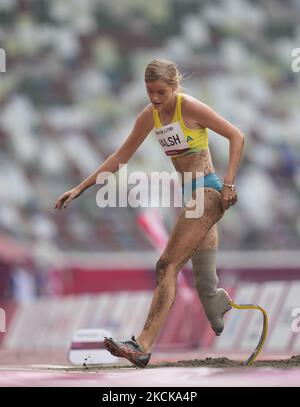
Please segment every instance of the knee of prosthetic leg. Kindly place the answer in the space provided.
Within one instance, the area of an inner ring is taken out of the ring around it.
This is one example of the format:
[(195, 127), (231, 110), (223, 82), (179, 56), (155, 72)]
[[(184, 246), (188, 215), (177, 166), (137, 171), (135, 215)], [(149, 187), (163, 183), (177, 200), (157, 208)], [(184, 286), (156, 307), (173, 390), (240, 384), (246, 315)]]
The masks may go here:
[(216, 250), (200, 250), (192, 257), (194, 279), (194, 283), (205, 312), (210, 324), (216, 335), (220, 335), (224, 328), (223, 315), (232, 308), (230, 304), (231, 300), (227, 292), (221, 288), (217, 288), (219, 281), (216, 272)]

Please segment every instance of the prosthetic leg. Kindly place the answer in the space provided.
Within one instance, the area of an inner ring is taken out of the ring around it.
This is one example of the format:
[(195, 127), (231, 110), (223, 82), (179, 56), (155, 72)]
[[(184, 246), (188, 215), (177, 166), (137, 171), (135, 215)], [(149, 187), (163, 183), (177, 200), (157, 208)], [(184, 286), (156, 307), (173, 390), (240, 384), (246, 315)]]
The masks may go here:
[[(251, 367), (262, 349), (266, 339), (268, 331), (268, 316), (265, 310), (261, 306), (252, 304), (235, 304), (231, 299), (226, 291), (221, 288), (217, 288), (219, 281), (216, 272), (216, 240), (214, 248), (205, 249), (201, 248), (192, 257), (194, 280), (194, 284), (198, 292), (199, 297), (211, 326), (216, 335), (220, 335), (224, 328), (223, 315), (232, 308), (239, 310), (259, 310), (263, 315), (263, 326), (261, 335), (257, 346), (250, 356), (243, 364)], [(164, 248), (167, 242), (168, 235), (161, 218), (158, 213), (153, 211), (141, 214), (138, 219), (138, 223), (153, 245), (160, 253)], [(183, 277), (178, 281), (179, 287), (189, 288)], [(207, 242), (208, 246), (211, 243)], [(214, 237), (212, 234), (212, 241)]]
[(194, 282), (195, 287), (197, 291), (206, 315), (215, 334), (219, 336), (222, 332), (224, 328), (223, 315), (233, 307), (231, 305), (232, 301), (227, 292), (222, 288), (217, 288), (219, 281), (216, 271), (216, 249), (201, 249), (196, 252), (192, 258)]
[(238, 310), (260, 310), (263, 316), (263, 329), (258, 343), (255, 349), (247, 360), (242, 364), (246, 366), (252, 366), (262, 349), (268, 333), (268, 316), (266, 311), (261, 306), (252, 304), (235, 304), (231, 299), (226, 291), (221, 288), (217, 288), (219, 281), (216, 272), (216, 249), (199, 249), (192, 258), (194, 280), (194, 284), (197, 290), (199, 297), (211, 326), (216, 335), (220, 335), (224, 328), (223, 315), (233, 307)]

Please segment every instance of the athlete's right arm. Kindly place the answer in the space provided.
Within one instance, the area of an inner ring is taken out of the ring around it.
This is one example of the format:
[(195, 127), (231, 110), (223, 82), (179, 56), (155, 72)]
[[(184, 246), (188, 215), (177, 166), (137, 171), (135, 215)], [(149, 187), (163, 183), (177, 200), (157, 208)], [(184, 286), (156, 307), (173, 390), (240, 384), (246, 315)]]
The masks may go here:
[(66, 192), (58, 198), (55, 205), (55, 209), (65, 208), (72, 200), (76, 198), (92, 185), (96, 184), (97, 177), (102, 173), (110, 172), (113, 173), (118, 170), (121, 164), (126, 164), (130, 159), (142, 143), (153, 128), (154, 126), (152, 108), (149, 104), (138, 116), (131, 132), (120, 148), (113, 153), (90, 175), (77, 186)]

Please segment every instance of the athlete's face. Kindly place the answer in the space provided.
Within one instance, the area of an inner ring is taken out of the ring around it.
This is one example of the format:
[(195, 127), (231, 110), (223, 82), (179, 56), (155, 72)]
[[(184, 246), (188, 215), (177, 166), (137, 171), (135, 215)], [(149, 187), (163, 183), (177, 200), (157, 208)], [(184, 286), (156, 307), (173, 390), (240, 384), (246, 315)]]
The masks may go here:
[(150, 101), (155, 108), (159, 110), (171, 104), (174, 98), (175, 91), (174, 87), (173, 87), (169, 85), (165, 82), (161, 80), (156, 80), (158, 81), (150, 82), (146, 82), (146, 87), (147, 91)]

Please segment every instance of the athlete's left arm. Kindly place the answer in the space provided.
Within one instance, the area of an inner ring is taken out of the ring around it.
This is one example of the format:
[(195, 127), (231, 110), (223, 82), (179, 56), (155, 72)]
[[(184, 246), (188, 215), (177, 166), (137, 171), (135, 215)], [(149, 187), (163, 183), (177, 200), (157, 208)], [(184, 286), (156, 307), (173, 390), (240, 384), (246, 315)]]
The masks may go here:
[(201, 127), (208, 128), (228, 139), (230, 143), (229, 152), (229, 162), (224, 180), (224, 183), (234, 184), (236, 175), (239, 167), (242, 155), (245, 136), (240, 130), (218, 114), (211, 108), (205, 104), (195, 100), (188, 102), (188, 108), (189, 116), (194, 120), (198, 122)]

